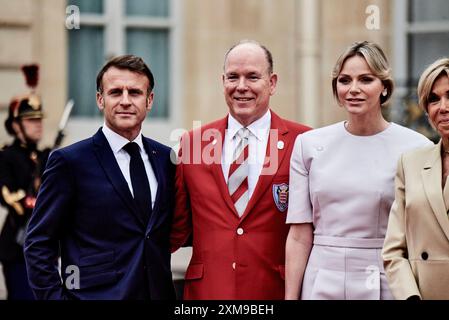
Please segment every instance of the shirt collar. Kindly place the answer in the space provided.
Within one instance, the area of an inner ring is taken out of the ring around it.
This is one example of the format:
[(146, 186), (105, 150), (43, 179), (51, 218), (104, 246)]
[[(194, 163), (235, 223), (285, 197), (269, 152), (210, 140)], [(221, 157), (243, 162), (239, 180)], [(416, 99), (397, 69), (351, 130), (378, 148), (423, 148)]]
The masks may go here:
[[(271, 124), (271, 111), (268, 109), (266, 113), (263, 116), (252, 123), (247, 127), (250, 132), (259, 140), (264, 140), (264, 133), (270, 128)], [(229, 137), (233, 138), (240, 129), (244, 126), (238, 122), (230, 113), (228, 119), (228, 133)]]
[[(102, 131), (104, 134), (111, 147), (112, 151), (115, 153), (119, 152), (128, 142), (129, 144), (130, 141), (112, 130), (104, 123), (102, 129)], [(132, 141), (131, 142), (137, 143), (141, 151), (142, 149), (143, 151), (142, 131), (140, 131), (136, 138)]]

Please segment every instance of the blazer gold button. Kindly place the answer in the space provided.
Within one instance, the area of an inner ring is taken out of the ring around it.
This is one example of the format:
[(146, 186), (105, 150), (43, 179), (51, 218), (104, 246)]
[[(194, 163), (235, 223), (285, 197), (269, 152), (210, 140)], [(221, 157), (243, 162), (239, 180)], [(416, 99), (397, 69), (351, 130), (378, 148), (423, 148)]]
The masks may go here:
[(237, 234), (240, 235), (241, 235), (245, 232), (244, 231), (242, 228), (238, 228), (237, 230)]
[(428, 258), (428, 253), (427, 252), (423, 252), (421, 255), (421, 257), (423, 260), (427, 260)]

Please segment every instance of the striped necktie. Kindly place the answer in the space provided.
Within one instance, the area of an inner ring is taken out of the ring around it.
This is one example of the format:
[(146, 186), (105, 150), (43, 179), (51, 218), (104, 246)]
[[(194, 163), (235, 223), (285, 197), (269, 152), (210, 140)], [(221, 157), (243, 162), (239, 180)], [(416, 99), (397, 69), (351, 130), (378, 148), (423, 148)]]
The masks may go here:
[(249, 200), (248, 181), (249, 168), (248, 159), (248, 138), (250, 131), (246, 128), (241, 128), (236, 134), (235, 138), (239, 139), (238, 143), (233, 155), (233, 162), (231, 163), (228, 178), (228, 189), (232, 200), (239, 215), (242, 216)]

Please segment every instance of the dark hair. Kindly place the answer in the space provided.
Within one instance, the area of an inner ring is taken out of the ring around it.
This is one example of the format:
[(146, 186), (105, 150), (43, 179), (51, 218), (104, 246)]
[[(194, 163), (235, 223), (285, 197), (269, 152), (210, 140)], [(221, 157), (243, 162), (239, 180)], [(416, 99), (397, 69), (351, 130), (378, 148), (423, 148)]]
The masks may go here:
[[(224, 63), (226, 63), (227, 58), (230, 52), (235, 48), (240, 45), (250, 43), (248, 44), (253, 44), (259, 47), (264, 51), (267, 63), (268, 63), (268, 70), (269, 74), (272, 74), (274, 69), (273, 66), (273, 60), (271, 52), (263, 45), (258, 42), (254, 40), (242, 40), (240, 41), (229, 48), (224, 57)], [(224, 70), (224, 66), (223, 64), (223, 68)]]
[(147, 65), (142, 58), (134, 55), (123, 55), (112, 58), (108, 61), (102, 68), (99, 72), (96, 79), (96, 83), (97, 91), (101, 93), (103, 89), (102, 84), (102, 79), (104, 75), (109, 68), (114, 67), (118, 69), (124, 69), (140, 74), (144, 75), (148, 78), (149, 82), (148, 95), (153, 89), (155, 84), (153, 75), (151, 71)]

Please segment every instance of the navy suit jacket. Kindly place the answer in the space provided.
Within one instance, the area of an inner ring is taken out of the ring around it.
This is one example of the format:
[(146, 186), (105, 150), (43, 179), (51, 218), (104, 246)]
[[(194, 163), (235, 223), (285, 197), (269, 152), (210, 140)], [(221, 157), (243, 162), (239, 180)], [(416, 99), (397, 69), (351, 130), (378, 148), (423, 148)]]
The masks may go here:
[[(143, 137), (143, 143), (158, 182), (158, 188), (155, 203), (151, 217), (146, 225), (133, 199), (125, 179), (122, 174), (108, 142), (100, 129), (93, 137), (55, 151), (50, 156), (43, 177), (35, 208), (27, 230), (27, 236), (24, 249), (29, 280), (32, 289), (38, 299), (175, 299), (170, 263), (169, 233), (171, 227), (174, 199), (174, 165), (170, 159), (171, 149), (153, 140)], [(57, 267), (57, 258), (61, 256), (61, 280)], [(76, 280), (79, 273), (79, 284)]]

